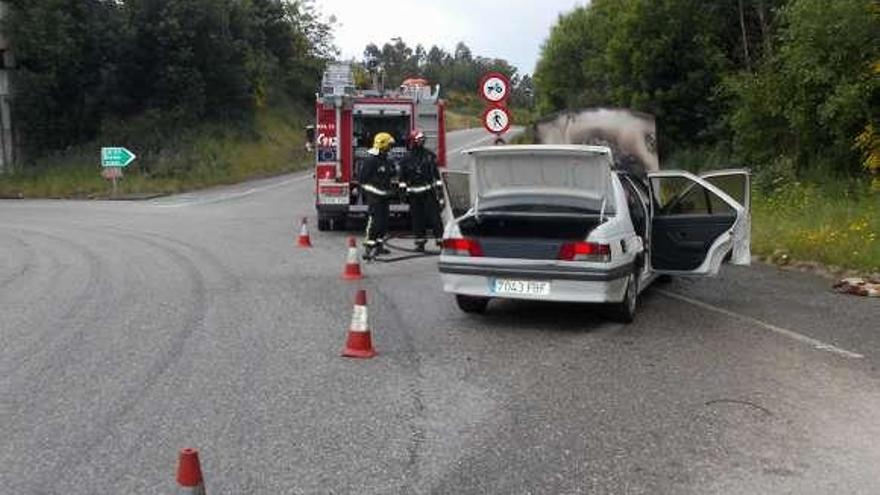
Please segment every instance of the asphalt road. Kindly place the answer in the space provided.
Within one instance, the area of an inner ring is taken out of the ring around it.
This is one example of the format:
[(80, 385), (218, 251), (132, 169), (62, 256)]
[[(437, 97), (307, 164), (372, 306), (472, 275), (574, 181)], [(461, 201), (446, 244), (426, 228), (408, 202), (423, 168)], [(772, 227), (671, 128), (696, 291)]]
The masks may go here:
[[(633, 325), (606, 322), (591, 307), (510, 302), (493, 304), (485, 317), (465, 316), (441, 290), (433, 258), (366, 266), (370, 321), (379, 357), (368, 361), (340, 359), (356, 285), (340, 281), (346, 234), (313, 232), (314, 250), (295, 249), (296, 219), (313, 214), (311, 177), (302, 174), (143, 202), (6, 201), (0, 209), (0, 494), (172, 494), (178, 448), (199, 447), (209, 494), (340, 493), (382, 494), (767, 493), (880, 493), (880, 381), (880, 302), (830, 293), (828, 280), (761, 266), (725, 269), (719, 279), (677, 281), (647, 290)], [(450, 150), (476, 142), (482, 131), (451, 133)]]

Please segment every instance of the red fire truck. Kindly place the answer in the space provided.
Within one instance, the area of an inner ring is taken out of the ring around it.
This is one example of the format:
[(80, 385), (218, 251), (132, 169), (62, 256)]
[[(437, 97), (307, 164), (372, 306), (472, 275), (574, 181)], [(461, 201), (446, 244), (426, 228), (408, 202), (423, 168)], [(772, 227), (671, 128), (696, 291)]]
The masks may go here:
[[(335, 64), (328, 67), (323, 76), (321, 91), (316, 96), (316, 126), (309, 131), (309, 142), (313, 143), (315, 152), (316, 206), (319, 230), (344, 229), (349, 218), (366, 215), (367, 207), (357, 181), (358, 173), (377, 132), (389, 132), (397, 142), (389, 154), (397, 164), (405, 155), (407, 137), (412, 130), (419, 129), (426, 134), (426, 146), (435, 151), (441, 166), (446, 166), (446, 155), (444, 102), (439, 97), (439, 86), (432, 88), (424, 79), (407, 79), (396, 91), (372, 90), (355, 90), (350, 65)], [(393, 201), (390, 209), (393, 216), (408, 216), (408, 206), (401, 198)]]

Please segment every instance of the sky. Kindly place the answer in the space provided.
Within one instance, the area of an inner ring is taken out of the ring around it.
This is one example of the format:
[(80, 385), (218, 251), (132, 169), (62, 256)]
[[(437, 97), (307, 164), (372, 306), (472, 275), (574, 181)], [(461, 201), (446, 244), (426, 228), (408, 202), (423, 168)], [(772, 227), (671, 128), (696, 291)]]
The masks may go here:
[(337, 21), (334, 31), (335, 43), (344, 59), (355, 58), (361, 60), (365, 45), (372, 42), (380, 46), (398, 36), (410, 47), (420, 43), (427, 49), (435, 44), (452, 53), (458, 41), (464, 41), (475, 56), (505, 59), (516, 67), (520, 74), (533, 73), (542, 46), (559, 15), (584, 4), (585, 0), (317, 0), (315, 4), (325, 17), (335, 16)]

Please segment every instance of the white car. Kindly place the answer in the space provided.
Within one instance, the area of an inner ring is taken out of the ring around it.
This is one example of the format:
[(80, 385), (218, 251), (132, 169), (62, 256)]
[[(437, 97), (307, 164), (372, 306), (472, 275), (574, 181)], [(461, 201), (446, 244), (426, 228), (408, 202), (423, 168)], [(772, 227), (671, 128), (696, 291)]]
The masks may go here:
[(455, 295), (459, 307), (466, 312), (482, 313), (492, 298), (521, 299), (609, 304), (616, 319), (629, 323), (635, 316), (639, 294), (660, 274), (703, 276), (716, 275), (726, 258), (734, 264), (750, 263), (749, 173), (745, 170), (724, 170), (698, 176), (684, 171), (650, 172), (644, 180), (615, 169), (611, 149), (600, 146), (560, 145), (524, 145), (475, 148), (465, 152), (469, 157), (469, 171), (446, 171), (445, 231), (439, 265), (444, 291)]

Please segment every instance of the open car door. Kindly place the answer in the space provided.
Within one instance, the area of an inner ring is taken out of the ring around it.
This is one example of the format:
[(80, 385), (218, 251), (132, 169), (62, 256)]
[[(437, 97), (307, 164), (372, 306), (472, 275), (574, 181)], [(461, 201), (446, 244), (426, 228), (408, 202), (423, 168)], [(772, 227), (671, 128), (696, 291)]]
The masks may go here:
[(462, 216), (471, 209), (471, 193), (470, 188), (471, 174), (469, 171), (455, 170), (442, 170), (441, 173), (444, 185), (444, 195), (445, 205), (441, 213), (441, 215), (444, 225), (457, 218)]
[[(684, 171), (661, 171), (647, 174), (652, 185), (651, 264), (654, 272), (681, 275), (716, 275), (724, 259), (736, 244), (748, 244), (748, 213), (745, 207), (723, 190), (711, 182), (713, 178), (703, 178)], [(734, 263), (745, 264), (742, 259), (736, 259)], [(719, 181), (722, 175), (714, 178)]]
[(744, 207), (744, 221), (736, 226), (738, 232), (734, 232), (734, 243), (732, 251), (731, 262), (738, 265), (748, 265), (751, 261), (750, 241), (751, 237), (750, 192), (750, 172), (746, 169), (725, 169), (701, 173), (700, 177), (723, 191)]

